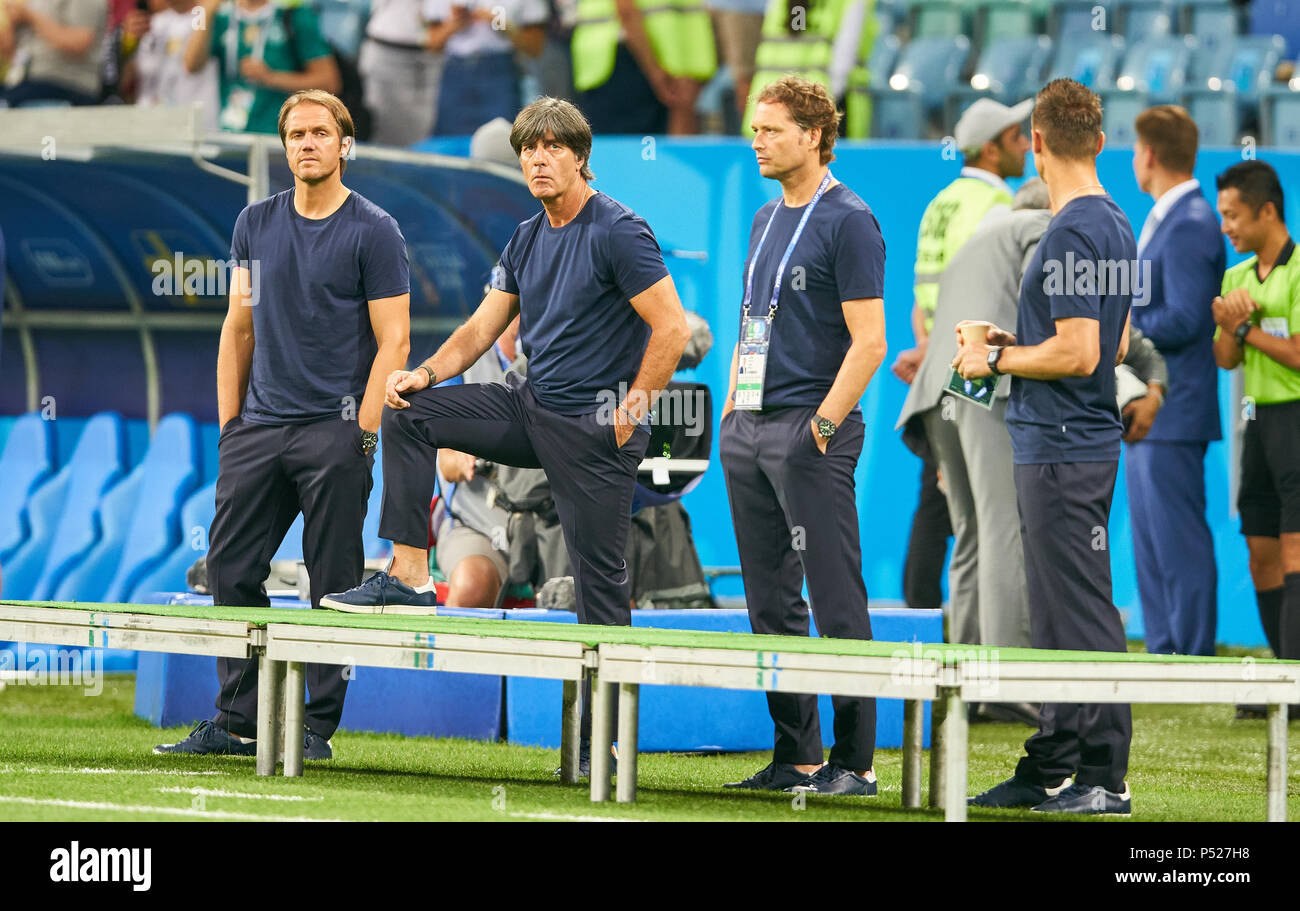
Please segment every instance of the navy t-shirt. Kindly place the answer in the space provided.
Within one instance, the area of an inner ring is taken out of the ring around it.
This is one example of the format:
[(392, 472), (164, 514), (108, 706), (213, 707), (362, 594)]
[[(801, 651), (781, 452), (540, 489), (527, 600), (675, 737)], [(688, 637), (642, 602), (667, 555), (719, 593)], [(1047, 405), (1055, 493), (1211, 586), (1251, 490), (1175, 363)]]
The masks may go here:
[(1044, 381), (1013, 377), (1007, 416), (1015, 464), (1116, 461), (1120, 455), (1122, 426), (1116, 399), (1115, 361), (1132, 298), (1132, 276), (1137, 250), (1129, 221), (1109, 195), (1076, 197), (1052, 218), (1026, 271), (1021, 288), (1016, 334), (1018, 345), (1038, 345), (1056, 334), (1055, 319), (1088, 318), (1100, 323), (1100, 359), (1092, 375)]
[(503, 251), (492, 279), (492, 287), (520, 297), (520, 345), (528, 360), (528, 381), (540, 405), (554, 412), (573, 415), (594, 412), (602, 403), (601, 392), (620, 394), (620, 384), (630, 384), (637, 374), (651, 330), (628, 301), (668, 275), (657, 241), (647, 223), (629, 209), (599, 191), (586, 202), (574, 220), (559, 228), (552, 227), (544, 211), (520, 224)]
[(407, 246), (395, 219), (354, 191), (330, 216), (319, 220), (302, 217), (295, 209), (293, 188), (248, 206), (239, 214), (232, 237), (231, 258), (252, 269), (254, 352), (242, 416), (248, 422), (271, 425), (305, 423), (341, 416), (349, 401), (359, 409), (377, 350), (367, 302), (410, 292)]
[[(852, 341), (843, 313), (843, 301), (884, 297), (885, 244), (877, 221), (867, 204), (841, 182), (824, 192), (788, 261), (781, 283), (764, 379), (763, 409), (820, 405), (830, 389)], [(760, 208), (753, 221), (741, 292), (759, 241), (772, 215), (776, 213), (753, 272), (750, 316), (767, 315), (777, 269), (806, 207), (789, 208), (780, 196)]]

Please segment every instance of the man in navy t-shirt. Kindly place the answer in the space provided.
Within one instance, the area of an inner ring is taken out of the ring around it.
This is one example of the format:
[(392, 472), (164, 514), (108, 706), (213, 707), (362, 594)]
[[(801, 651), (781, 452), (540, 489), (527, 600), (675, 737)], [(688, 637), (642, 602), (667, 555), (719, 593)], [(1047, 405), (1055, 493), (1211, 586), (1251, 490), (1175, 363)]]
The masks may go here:
[[(737, 540), (749, 615), (754, 633), (808, 635), (810, 606), (821, 636), (871, 639), (861, 564), (854, 473), (866, 434), (858, 401), (885, 354), (883, 291), (885, 249), (879, 226), (869, 207), (828, 171), (840, 115), (824, 87), (797, 77), (785, 77), (765, 89), (755, 105), (753, 145), (761, 175), (780, 181), (782, 194), (759, 210), (753, 223), (743, 285), (739, 344), (733, 358), (730, 393), (720, 423), (720, 449)], [(835, 744), (825, 764), (816, 696), (768, 692), (768, 702), (775, 729), (773, 762), (754, 775), (728, 787), (868, 795), (877, 793), (873, 765), (876, 719), (874, 698), (833, 697)], [(810, 603), (800, 594), (806, 578)]]
[[(360, 583), (365, 566), (362, 533), (387, 376), (404, 364), (409, 347), (409, 282), (406, 244), (394, 218), (341, 183), (354, 133), (352, 117), (339, 99), (318, 89), (293, 94), (280, 109), (279, 128), (295, 187), (246, 207), (237, 218), (232, 241), (232, 286), (218, 354), (219, 467), (207, 565), (209, 586), (218, 605), (268, 606), (264, 585), (272, 557), (300, 511), (304, 517), (303, 553), (315, 608), (323, 594)], [(180, 743), (157, 748), (155, 752), (249, 754), (255, 750), (258, 672), (257, 660), (219, 658), (217, 713)], [(347, 682), (342, 666), (307, 665), (306, 758), (330, 758), (330, 739), (341, 718)]]
[[(1117, 404), (1114, 368), (1127, 351), (1129, 310), (1137, 272), (1136, 247), (1128, 220), (1097, 180), (1095, 158), (1103, 146), (1101, 99), (1076, 81), (1057, 78), (1039, 92), (1032, 117), (1034, 162), (1049, 188), (1053, 216), (1024, 275), (1015, 334), (993, 327), (986, 343), (963, 343), (953, 364), (966, 379), (1006, 373), (1013, 376), (1007, 422), (1011, 437), (1029, 598), (1032, 644), (1035, 648), (1124, 652), (1127, 648), (1122, 621), (1112, 599), (1108, 523), (1123, 430)], [(1044, 704), (1037, 733), (1031, 736), (1013, 777), (970, 800), (974, 806), (1026, 807), (1049, 812), (1128, 815), (1132, 803), (1125, 781), (1131, 737), (1131, 713), (1125, 704)]]
[[(434, 355), (412, 371), (396, 371), (389, 379), (384, 417), (384, 497), (379, 534), (394, 542), (394, 561), (387, 574), (378, 574), (356, 589), (323, 599), (322, 604), (340, 610), (369, 613), (402, 612), (412, 601), (412, 589), (428, 583), (428, 507), (434, 488), (437, 447), (447, 447), (505, 465), (545, 469), (572, 564), (579, 622), (612, 625), (630, 625), (629, 581), (624, 557), (636, 471), (650, 440), (644, 425), (656, 399), (674, 371), (691, 333), (656, 240), (646, 222), (626, 207), (590, 187), (591, 128), (575, 105), (544, 97), (526, 107), (516, 119), (510, 137), (532, 194), (543, 202), (544, 210), (520, 225), (504, 249), (483, 303)], [(529, 365), (527, 379), (509, 376), (506, 383), (429, 387), (462, 373), (490, 347), (517, 313), (520, 317), (519, 341)]]

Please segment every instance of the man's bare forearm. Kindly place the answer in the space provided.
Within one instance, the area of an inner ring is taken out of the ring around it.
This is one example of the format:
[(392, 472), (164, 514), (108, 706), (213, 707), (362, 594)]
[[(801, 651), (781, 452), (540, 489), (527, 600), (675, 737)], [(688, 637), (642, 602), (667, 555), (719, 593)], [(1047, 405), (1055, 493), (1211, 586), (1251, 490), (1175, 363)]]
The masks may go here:
[(819, 415), (837, 424), (841, 423), (861, 399), (872, 377), (883, 361), (886, 353), (886, 344), (883, 338), (852, 343), (839, 369), (831, 387), (818, 410)]
[(632, 417), (639, 422), (645, 418), (674, 373), (690, 336), (684, 320), (679, 325), (663, 326), (653, 329), (638, 372), (624, 400), (618, 404)]
[(466, 323), (462, 324), (434, 354), (416, 367), (427, 366), (434, 374), (439, 382), (458, 376), (478, 360), (491, 346), (504, 330), (505, 324), (496, 329), (477, 311)]
[(405, 339), (380, 345), (373, 361), (362, 403), (357, 414), (358, 423), (363, 430), (377, 432), (380, 426), (387, 378), (394, 371), (403, 369), (409, 354), (409, 341)]
[(1282, 338), (1275, 337), (1265, 332), (1257, 326), (1252, 326), (1245, 338), (1245, 343), (1255, 348), (1280, 365), (1293, 370), (1300, 370), (1300, 347), (1294, 337)]
[(252, 329), (235, 326), (228, 317), (223, 323), (219, 344), (217, 366), (218, 420), (221, 427), (240, 413), (246, 393), (253, 352), (255, 346), (254, 335)]
[(1091, 375), (1097, 367), (1095, 360), (1090, 364), (1084, 354), (1059, 336), (1054, 336), (1040, 344), (1029, 346), (1016, 345), (1005, 348), (998, 364), (998, 372), (1028, 379), (1050, 381), (1064, 378)]

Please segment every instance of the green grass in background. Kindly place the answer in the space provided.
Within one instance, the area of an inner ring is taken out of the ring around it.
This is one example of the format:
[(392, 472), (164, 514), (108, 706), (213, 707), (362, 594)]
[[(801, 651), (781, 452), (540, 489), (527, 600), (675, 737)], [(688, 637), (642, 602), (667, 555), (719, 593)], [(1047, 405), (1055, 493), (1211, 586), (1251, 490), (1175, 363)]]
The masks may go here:
[[(334, 737), (335, 760), (308, 764), (303, 779), (256, 778), (253, 758), (153, 756), (152, 746), (184, 737), (185, 729), (158, 730), (132, 714), (134, 676), (108, 675), (101, 695), (87, 697), (79, 687), (10, 685), (0, 693), (0, 820), (340, 819), (345, 820), (507, 820), (597, 818), (633, 820), (844, 821), (939, 820), (941, 812), (900, 807), (901, 751), (878, 750), (876, 768), (882, 794), (874, 798), (807, 798), (799, 810), (790, 795), (724, 792), (720, 783), (747, 776), (769, 760), (763, 753), (702, 755), (642, 754), (638, 804), (591, 804), (586, 785), (564, 786), (553, 776), (559, 752), (507, 744), (343, 732)], [(1236, 722), (1229, 706), (1136, 706), (1130, 784), (1134, 797), (1134, 820), (1251, 821), (1264, 819), (1265, 730), (1263, 721)], [(971, 726), (970, 793), (993, 784), (1010, 774), (1029, 727), (991, 723)], [(1300, 820), (1300, 725), (1290, 725), (1289, 819)], [(971, 819), (1038, 819), (1027, 812), (971, 811)]]

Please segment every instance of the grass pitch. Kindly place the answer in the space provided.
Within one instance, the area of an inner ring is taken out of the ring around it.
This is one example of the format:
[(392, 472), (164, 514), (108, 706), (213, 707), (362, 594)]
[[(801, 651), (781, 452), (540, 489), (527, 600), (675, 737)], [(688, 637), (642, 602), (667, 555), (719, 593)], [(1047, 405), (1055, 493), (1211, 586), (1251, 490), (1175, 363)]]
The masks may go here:
[[(790, 795), (723, 791), (720, 783), (751, 775), (771, 758), (763, 753), (704, 755), (642, 754), (637, 804), (591, 804), (586, 785), (565, 786), (553, 776), (559, 752), (507, 744), (341, 732), (333, 740), (335, 760), (308, 764), (303, 779), (256, 778), (253, 758), (155, 756), (152, 746), (184, 737), (185, 729), (158, 730), (132, 714), (134, 676), (108, 675), (101, 695), (91, 697), (74, 687), (11, 685), (0, 693), (0, 821), (199, 820), (553, 820), (848, 821), (939, 820), (942, 812), (900, 807), (901, 752), (878, 750), (875, 767), (882, 791), (876, 798), (807, 798), (800, 803)], [(1237, 722), (1227, 706), (1135, 706), (1130, 779), (1136, 821), (1255, 821), (1264, 819), (1265, 730), (1263, 721)], [(974, 794), (1009, 775), (1029, 729), (1017, 724), (972, 725), (969, 784)], [(1300, 820), (1300, 724), (1291, 724), (1289, 751), (1289, 819)], [(971, 819), (1028, 819), (1028, 812), (971, 811)]]

